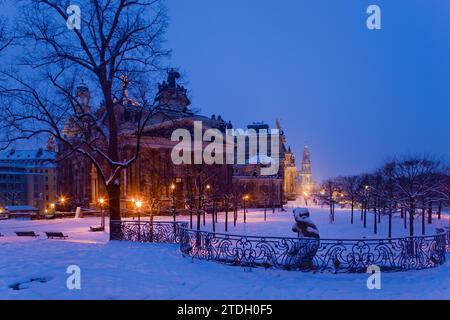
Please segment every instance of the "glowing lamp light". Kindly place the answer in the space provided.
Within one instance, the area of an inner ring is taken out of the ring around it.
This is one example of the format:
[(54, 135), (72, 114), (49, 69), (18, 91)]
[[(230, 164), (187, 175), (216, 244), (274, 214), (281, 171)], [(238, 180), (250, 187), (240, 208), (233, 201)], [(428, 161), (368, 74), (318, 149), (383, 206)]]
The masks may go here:
[(206, 189), (208, 189), (208, 190), (212, 187), (209, 185), (210, 184), (206, 185)]
[(135, 205), (137, 209), (140, 209), (142, 207), (143, 203), (141, 200), (137, 200), (136, 202), (135, 200)]
[(55, 207), (55, 203), (51, 203), (50, 206), (53, 210)]
[(366, 190), (370, 189), (369, 188), (368, 184), (367, 186), (366, 184), (364, 188), (366, 189), (364, 190)]
[(171, 184), (170, 188), (173, 190), (176, 188), (175, 184)]
[(103, 198), (99, 198), (99, 200), (98, 201), (100, 205), (103, 205), (105, 201), (105, 199)]
[(321, 195), (325, 195), (325, 190), (322, 189), (320, 192)]
[(248, 200), (249, 199), (249, 195), (245, 195), (243, 198), (244, 200)]
[(62, 203), (63, 203), (67, 200), (63, 197), (60, 197), (59, 201)]
[(307, 197), (309, 196), (308, 192), (304, 191), (306, 192), (303, 192), (303, 194), (306, 198)]

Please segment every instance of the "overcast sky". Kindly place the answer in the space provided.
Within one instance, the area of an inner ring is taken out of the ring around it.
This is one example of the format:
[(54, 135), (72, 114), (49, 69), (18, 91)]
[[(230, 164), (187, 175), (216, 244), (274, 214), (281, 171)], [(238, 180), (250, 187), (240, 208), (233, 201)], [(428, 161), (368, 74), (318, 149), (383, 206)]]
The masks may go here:
[[(220, 114), (240, 129), (255, 121), (264, 121), (273, 126), (277, 117), (281, 122), (287, 136), (287, 142), (295, 152), (300, 163), (303, 146), (307, 143), (311, 149), (313, 174), (316, 180), (338, 175), (370, 171), (393, 155), (429, 154), (450, 159), (450, 1), (446, 0), (284, 0), (276, 1), (254, 0), (166, 0), (170, 19), (167, 47), (174, 50), (169, 65), (179, 68), (183, 74), (194, 108), (200, 108), (204, 115)], [(366, 10), (369, 4), (379, 4), (382, 15), (382, 30), (371, 31), (366, 28)], [(2, 12), (7, 14), (13, 10), (4, 7)]]
[[(172, 64), (185, 72), (194, 107), (200, 107), (204, 114), (220, 114), (241, 128), (254, 121), (265, 121), (273, 125), (276, 118), (280, 119), (287, 135), (287, 141), (296, 153), (299, 162), (304, 143), (309, 145), (312, 153), (313, 173), (316, 179), (343, 174), (371, 171), (389, 157), (394, 155), (427, 153), (450, 158), (450, 1), (440, 0), (343, 0), (284, 0), (280, 1), (234, 0), (168, 0), (168, 11), (170, 18), (168, 45), (173, 49)], [(382, 31), (369, 31), (366, 26), (366, 10), (369, 4), (378, 4), (382, 11)]]

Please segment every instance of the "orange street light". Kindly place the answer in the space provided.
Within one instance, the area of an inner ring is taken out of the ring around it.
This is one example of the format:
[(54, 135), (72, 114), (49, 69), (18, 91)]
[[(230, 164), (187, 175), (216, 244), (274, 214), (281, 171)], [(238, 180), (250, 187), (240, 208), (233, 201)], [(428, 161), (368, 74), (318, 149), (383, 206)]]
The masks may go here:
[(139, 209), (142, 207), (143, 203), (141, 200), (136, 200), (135, 203), (136, 208)]

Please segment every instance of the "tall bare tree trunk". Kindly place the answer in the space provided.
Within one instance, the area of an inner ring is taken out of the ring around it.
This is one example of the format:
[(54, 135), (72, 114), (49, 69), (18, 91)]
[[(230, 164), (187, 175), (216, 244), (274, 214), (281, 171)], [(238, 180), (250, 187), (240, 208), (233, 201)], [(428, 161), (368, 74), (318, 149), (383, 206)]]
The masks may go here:
[(411, 237), (414, 236), (414, 218), (415, 210), (414, 201), (412, 200), (410, 200), (409, 217), (409, 233)]
[(110, 227), (110, 240), (119, 240), (115, 238), (120, 234), (121, 229), (120, 225), (113, 224), (112, 221), (121, 221), (120, 204), (120, 184), (113, 183), (107, 187), (107, 190), (109, 201)]

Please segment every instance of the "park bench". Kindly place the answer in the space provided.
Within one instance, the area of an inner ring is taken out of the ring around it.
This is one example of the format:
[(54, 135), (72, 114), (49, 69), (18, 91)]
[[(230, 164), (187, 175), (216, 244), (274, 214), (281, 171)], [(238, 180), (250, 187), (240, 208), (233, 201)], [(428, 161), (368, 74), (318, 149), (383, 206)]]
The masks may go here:
[(46, 235), (48, 239), (64, 239), (68, 238), (68, 236), (63, 234), (62, 232), (45, 232)]
[(93, 232), (97, 232), (104, 231), (104, 227), (100, 226), (90, 226), (90, 231)]
[(15, 232), (17, 236), (22, 237), (36, 237), (40, 236), (33, 231), (17, 231)]

